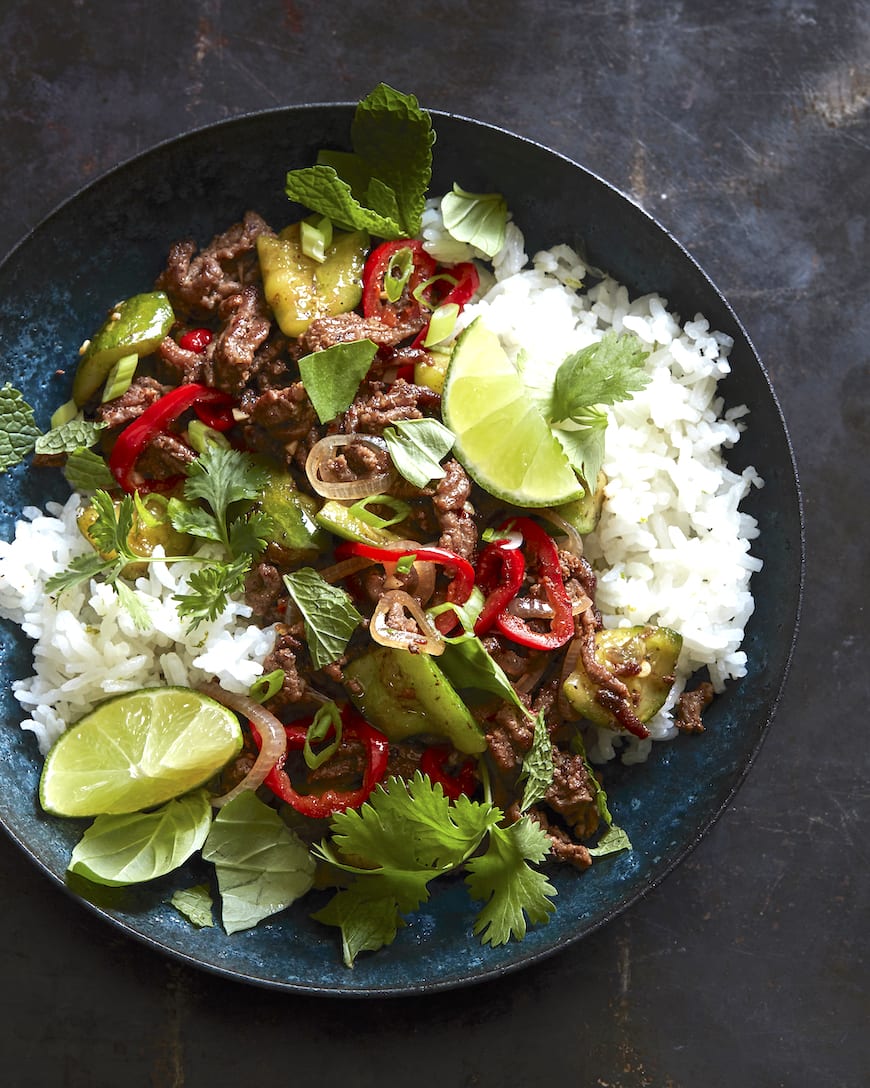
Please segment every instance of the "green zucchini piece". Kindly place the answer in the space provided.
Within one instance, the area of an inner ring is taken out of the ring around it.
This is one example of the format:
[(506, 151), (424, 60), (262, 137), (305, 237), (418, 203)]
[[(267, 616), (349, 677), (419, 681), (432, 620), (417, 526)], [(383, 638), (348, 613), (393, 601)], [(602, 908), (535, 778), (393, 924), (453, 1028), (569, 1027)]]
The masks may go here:
[[(640, 671), (635, 676), (620, 674), (620, 678), (632, 694), (634, 714), (642, 723), (647, 721), (663, 706), (674, 680), (674, 673), (682, 645), (682, 636), (670, 628), (647, 625), (601, 630), (595, 633), (595, 657), (601, 664), (611, 666), (636, 664)], [(583, 667), (582, 660), (578, 660), (577, 667), (564, 681), (563, 690), (565, 697), (577, 715), (601, 727), (620, 728), (615, 719), (596, 699), (599, 687)]]
[(123, 357), (132, 354), (142, 357), (153, 352), (168, 333), (176, 318), (165, 292), (156, 291), (133, 296), (116, 306), (102, 326), (88, 343), (80, 358), (73, 384), (73, 398), (78, 405), (84, 405), (102, 385), (114, 364)]
[(470, 754), (481, 754), (487, 747), (484, 733), (443, 673), (430, 656), (387, 647), (380, 647), (348, 663), (344, 671), (351, 699), (366, 719), (394, 742), (414, 736), (440, 737), (449, 740), (458, 751)]
[(256, 242), (265, 296), (283, 333), (288, 336), (299, 337), (313, 318), (335, 315), (353, 310), (360, 303), (362, 292), (362, 274), (370, 241), (366, 231), (334, 232), (331, 243), (325, 248), (323, 262), (307, 256), (303, 250), (300, 223), (284, 228), (278, 235), (260, 235)]
[(600, 518), (604, 500), (604, 488), (606, 484), (606, 477), (602, 470), (598, 476), (594, 492), (587, 491), (580, 497), (568, 503), (553, 508), (554, 512), (558, 514), (582, 535), (592, 532), (596, 527)]

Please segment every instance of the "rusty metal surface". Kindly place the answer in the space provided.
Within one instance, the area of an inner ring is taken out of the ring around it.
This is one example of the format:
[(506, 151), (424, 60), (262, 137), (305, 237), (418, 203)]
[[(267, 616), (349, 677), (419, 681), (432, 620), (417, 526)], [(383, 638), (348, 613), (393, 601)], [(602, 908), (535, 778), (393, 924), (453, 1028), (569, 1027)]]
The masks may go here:
[(121, 160), (192, 127), (262, 108), (311, 101), (356, 100), (381, 79), (414, 93), (430, 108), (479, 117), (556, 148), (628, 192), (686, 245), (737, 309), (772, 377), (795, 443), (807, 511), (808, 579), (802, 630), (790, 680), (773, 729), (736, 800), (686, 862), (630, 911), (565, 953), (497, 982), (423, 998), (357, 1003), (276, 995), (186, 969), (118, 935), (50, 885), (5, 838), (0, 838), (0, 1048), (9, 1085), (79, 1088), (127, 1083), (164, 1087), (260, 1083), (315, 1075), (326, 1083), (448, 1085), (586, 1085), (610, 1088), (826, 1085), (859, 1088), (870, 1066), (866, 960), (868, 919), (866, 743), (870, 349), (867, 212), (870, 201), (870, 5), (864, 0), (641, 4), (635, 0), (508, 0), (492, 5), (436, 2), (409, 5), (263, 0), (255, 5), (154, 0), (141, 9), (99, 0), (0, 4), (0, 250), (5, 252), (60, 201)]

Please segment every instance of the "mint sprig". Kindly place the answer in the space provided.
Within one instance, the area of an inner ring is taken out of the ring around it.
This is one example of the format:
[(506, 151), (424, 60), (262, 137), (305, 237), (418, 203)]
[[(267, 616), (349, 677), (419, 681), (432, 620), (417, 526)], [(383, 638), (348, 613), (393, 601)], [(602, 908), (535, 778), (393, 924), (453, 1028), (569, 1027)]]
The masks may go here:
[(33, 410), (20, 392), (8, 382), (0, 388), (0, 474), (20, 463), (33, 449), (41, 431), (35, 422)]

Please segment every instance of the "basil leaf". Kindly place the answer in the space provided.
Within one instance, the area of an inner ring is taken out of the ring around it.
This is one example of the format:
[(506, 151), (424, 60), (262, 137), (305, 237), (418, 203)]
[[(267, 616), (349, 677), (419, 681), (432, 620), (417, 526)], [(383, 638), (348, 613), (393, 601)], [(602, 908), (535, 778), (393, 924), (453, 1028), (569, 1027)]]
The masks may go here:
[(302, 614), (309, 648), (316, 669), (321, 669), (340, 658), (356, 629), (362, 621), (362, 617), (353, 605), (349, 594), (340, 587), (328, 583), (312, 567), (304, 567), (284, 576), (284, 581), (290, 595)]
[(211, 824), (212, 811), (207, 791), (196, 790), (151, 812), (98, 816), (73, 850), (69, 870), (98, 884), (115, 887), (148, 881), (164, 875), (182, 865), (206, 840)]
[(355, 397), (361, 381), (365, 376), (377, 351), (377, 346), (372, 340), (364, 339), (334, 345), (329, 348), (302, 357), (298, 364), (304, 386), (322, 424), (328, 423), (348, 408)]
[(453, 433), (437, 420), (424, 418), (415, 420), (398, 421), (391, 427), (385, 429), (383, 436), (396, 469), (408, 481), (421, 488), (426, 487), (432, 479), (442, 478), (445, 473), (439, 462), (452, 448), (455, 440)]
[(477, 194), (466, 191), (454, 183), (452, 192), (445, 194), (442, 199), (441, 210), (445, 229), (456, 240), (467, 243), (491, 258), (501, 249), (504, 243), (507, 219), (507, 203), (500, 193)]
[(214, 927), (214, 923), (212, 911), (213, 901), (207, 884), (201, 884), (190, 888), (176, 891), (170, 898), (170, 903), (194, 925), (199, 928)]
[(244, 791), (218, 811), (202, 850), (203, 857), (214, 864), (222, 901), (222, 921), (227, 934), (255, 926), (261, 920), (284, 909), (309, 890), (313, 883), (315, 863), (306, 846), (273, 809), (258, 799), (252, 791)]

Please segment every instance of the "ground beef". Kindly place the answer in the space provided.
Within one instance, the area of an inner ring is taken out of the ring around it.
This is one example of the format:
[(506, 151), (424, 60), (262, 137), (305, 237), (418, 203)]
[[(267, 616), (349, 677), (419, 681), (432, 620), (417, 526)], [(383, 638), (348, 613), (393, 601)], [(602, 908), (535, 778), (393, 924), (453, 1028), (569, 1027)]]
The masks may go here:
[(364, 383), (360, 393), (341, 419), (340, 430), (346, 433), (362, 432), (381, 435), (387, 427), (399, 421), (422, 418), (427, 412), (432, 413), (440, 407), (440, 396), (428, 387), (418, 386), (403, 379), (398, 379), (388, 385), (376, 381)]
[(118, 397), (98, 406), (94, 414), (97, 422), (105, 423), (108, 429), (113, 430), (123, 427), (141, 414), (167, 392), (167, 388), (153, 378), (146, 376), (139, 376), (134, 379), (126, 391)]
[[(584, 845), (573, 840), (569, 834), (561, 828), (552, 824), (545, 813), (538, 806), (531, 806), (526, 814), (538, 824), (547, 835), (551, 844), (551, 856), (560, 862), (569, 864), (578, 869), (587, 869), (592, 863), (592, 856)], [(508, 814), (519, 817), (519, 806), (517, 805), (514, 812)]]
[(166, 336), (157, 347), (155, 355), (158, 368), (169, 385), (180, 385), (201, 381), (204, 371), (209, 367), (215, 344), (213, 340), (202, 353), (182, 348), (173, 336)]
[(296, 347), (298, 357), (329, 348), (337, 344), (367, 339), (379, 346), (392, 347), (417, 334), (423, 326), (423, 318), (416, 321), (403, 321), (393, 326), (388, 325), (377, 317), (367, 318), (353, 312), (313, 319), (299, 338)]
[(471, 490), (471, 482), (461, 465), (453, 458), (444, 464), (445, 476), (439, 480), (432, 500), (441, 530), (439, 546), (454, 552), (473, 563), (478, 542), (478, 533), (474, 518), (474, 509), (468, 501)]
[(317, 418), (315, 411), (301, 382), (297, 381), (284, 388), (269, 389), (259, 395), (254, 394), (246, 395), (242, 402), (243, 410), (247, 411), (248, 419), (243, 429), (245, 441), (249, 447), (260, 452), (269, 454), (281, 461), (292, 457), (300, 441), (316, 430)]
[(154, 437), (145, 447), (137, 462), (137, 470), (144, 478), (162, 480), (186, 475), (187, 466), (196, 459), (197, 453), (179, 437), (170, 433), (163, 433)]
[(198, 254), (194, 240), (177, 241), (170, 249), (166, 267), (156, 281), (156, 286), (167, 293), (177, 316), (184, 316), (197, 320), (207, 320), (212, 317), (223, 300), (240, 292), (248, 284), (257, 281), (260, 275), (256, 249), (256, 240), (259, 234), (273, 234), (267, 223), (256, 213), (248, 211), (240, 222), (218, 235)]
[(274, 648), (265, 658), (263, 664), (264, 675), (280, 668), (285, 673), (281, 689), (267, 704), (274, 713), (285, 706), (303, 701), (308, 694), (309, 687), (304, 660), (306, 655), (304, 637), (304, 632), (293, 626), (278, 624), (276, 628), (276, 640)]
[(214, 341), (214, 349), (208, 366), (206, 383), (236, 396), (241, 393), (262, 360), (262, 356), (258, 357), (258, 351), (268, 338), (272, 328), (271, 314), (259, 284), (250, 284), (238, 293), (227, 297), (219, 306), (219, 315), (224, 324)]
[(245, 579), (244, 601), (252, 610), (251, 620), (259, 626), (264, 627), (283, 618), (288, 597), (282, 575), (276, 567), (269, 563), (262, 562), (255, 565), (249, 572)]
[(696, 733), (703, 732), (705, 728), (702, 721), (702, 713), (713, 699), (714, 695), (712, 684), (706, 681), (699, 684), (696, 689), (683, 692), (678, 699), (674, 723), (679, 730), (690, 733)]
[(598, 829), (599, 816), (595, 800), (597, 791), (590, 778), (584, 759), (580, 754), (566, 753), (554, 745), (553, 752), (554, 777), (543, 799), (545, 804), (564, 819), (578, 839), (586, 839)]

